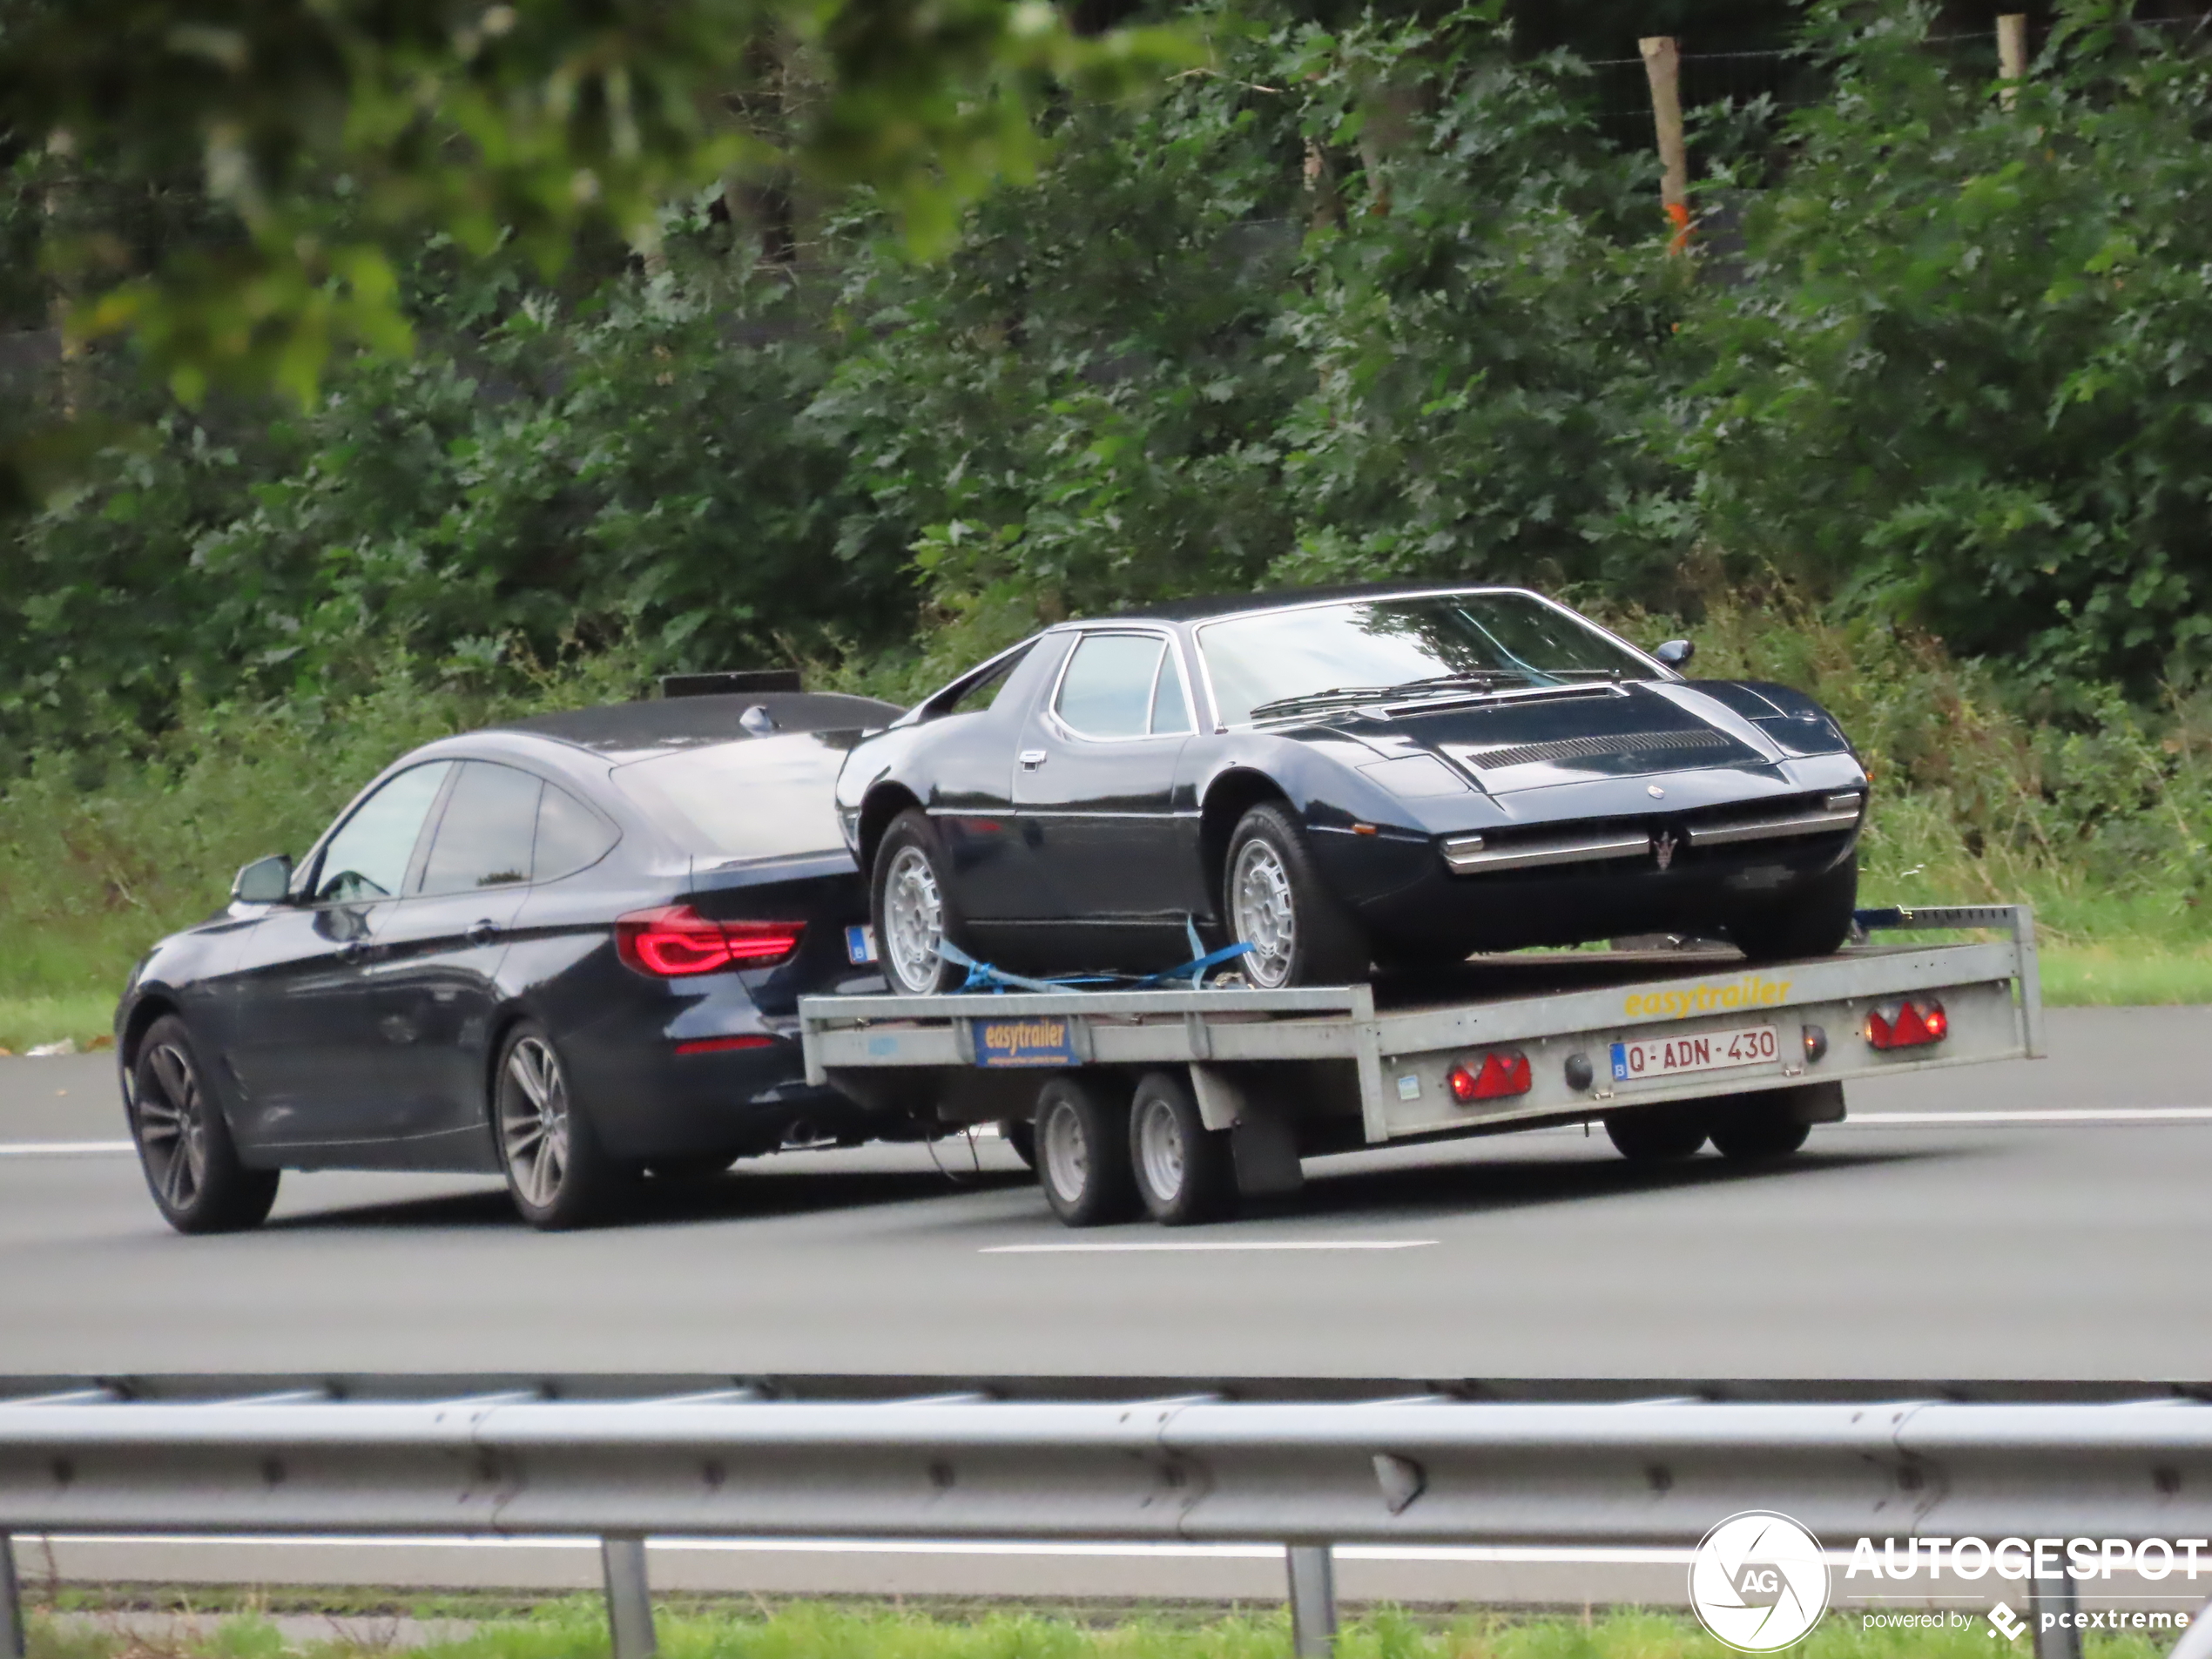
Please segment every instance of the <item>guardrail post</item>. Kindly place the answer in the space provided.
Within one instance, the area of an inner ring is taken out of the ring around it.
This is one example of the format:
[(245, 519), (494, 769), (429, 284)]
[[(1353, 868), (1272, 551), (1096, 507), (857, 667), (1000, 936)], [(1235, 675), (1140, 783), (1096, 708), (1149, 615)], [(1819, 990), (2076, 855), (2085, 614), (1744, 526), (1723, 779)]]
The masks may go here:
[(1315, 1546), (1287, 1545), (1286, 1556), (1296, 1659), (1332, 1659), (1338, 1624), (1332, 1547), (1325, 1544)]
[(2072, 1622), (2078, 1607), (2074, 1581), (2062, 1568), (2054, 1575), (2033, 1577), (2030, 1581), (2030, 1610), (2034, 1622), (2033, 1650), (2036, 1659), (2081, 1659), (2081, 1636)]
[(613, 1659), (655, 1659), (657, 1644), (644, 1537), (637, 1533), (604, 1535), (602, 1540), (603, 1564)]
[(26, 1643), (19, 1584), (16, 1573), (11, 1539), (5, 1532), (0, 1532), (0, 1659), (25, 1659)]

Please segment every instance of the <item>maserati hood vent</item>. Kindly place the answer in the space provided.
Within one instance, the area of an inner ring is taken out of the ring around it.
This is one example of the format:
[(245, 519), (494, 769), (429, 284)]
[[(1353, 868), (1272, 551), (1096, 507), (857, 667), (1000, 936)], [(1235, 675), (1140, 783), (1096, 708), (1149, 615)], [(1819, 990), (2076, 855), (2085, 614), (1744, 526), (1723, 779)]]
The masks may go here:
[(1717, 731), (1692, 730), (1582, 737), (1484, 748), (1457, 745), (1447, 747), (1453, 757), (1479, 772), (1534, 764), (1607, 759), (1630, 755), (1650, 758), (1656, 762), (1678, 753), (1736, 750), (1741, 745)]

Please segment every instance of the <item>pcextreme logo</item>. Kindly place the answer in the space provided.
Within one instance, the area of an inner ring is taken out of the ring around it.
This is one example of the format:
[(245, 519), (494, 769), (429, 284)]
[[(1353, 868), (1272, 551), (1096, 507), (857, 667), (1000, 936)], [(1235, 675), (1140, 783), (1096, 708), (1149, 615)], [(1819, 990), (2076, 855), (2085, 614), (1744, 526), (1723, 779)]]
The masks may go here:
[(1689, 1576), (1689, 1599), (1700, 1622), (1719, 1642), (1744, 1653), (1765, 1653), (1788, 1647), (1805, 1635), (1827, 1609), (1830, 1590), (1829, 1570), (1818, 1541), (1798, 1522), (1774, 1512), (1748, 1511), (1727, 1518), (1706, 1534), (1693, 1555)]

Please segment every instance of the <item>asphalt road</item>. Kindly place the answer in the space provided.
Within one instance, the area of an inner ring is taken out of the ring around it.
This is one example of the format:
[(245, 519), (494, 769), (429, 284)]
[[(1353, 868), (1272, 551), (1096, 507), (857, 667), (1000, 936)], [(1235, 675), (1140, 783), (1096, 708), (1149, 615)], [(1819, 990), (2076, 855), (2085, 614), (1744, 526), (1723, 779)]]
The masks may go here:
[[(2212, 1379), (2212, 1009), (2057, 1011), (2049, 1061), (1944, 1073), (1854, 1090), (1854, 1123), (1823, 1130), (1788, 1167), (1751, 1172), (1708, 1156), (1668, 1171), (1632, 1170), (1596, 1138), (1568, 1130), (1314, 1161), (1302, 1199), (1221, 1228), (1065, 1232), (1002, 1147), (940, 1147), (952, 1179), (921, 1148), (787, 1156), (748, 1165), (710, 1188), (644, 1203), (626, 1224), (582, 1235), (536, 1236), (515, 1223), (499, 1189), (479, 1180), (341, 1175), (289, 1176), (272, 1224), (251, 1236), (185, 1240), (160, 1224), (130, 1156), (63, 1147), (117, 1141), (122, 1128), (107, 1057), (0, 1061), (0, 1372), (297, 1370), (1374, 1375), (1378, 1376)], [(2128, 1111), (2194, 1107), (2168, 1119), (2020, 1120), (2020, 1113)]]

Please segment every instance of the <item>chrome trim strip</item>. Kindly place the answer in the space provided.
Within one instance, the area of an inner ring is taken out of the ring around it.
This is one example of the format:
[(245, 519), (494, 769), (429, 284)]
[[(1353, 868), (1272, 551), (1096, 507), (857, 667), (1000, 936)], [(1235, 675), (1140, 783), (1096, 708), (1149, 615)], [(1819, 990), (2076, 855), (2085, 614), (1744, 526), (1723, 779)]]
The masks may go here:
[(1691, 825), (1687, 827), (1688, 839), (1692, 847), (1830, 833), (1851, 827), (1860, 820), (1857, 806), (1843, 811), (1820, 810), (1778, 817), (1714, 825)]
[(1518, 843), (1486, 848), (1481, 836), (1458, 837), (1444, 842), (1443, 852), (1447, 864), (1455, 873), (1470, 873), (1585, 860), (1598, 860), (1647, 854), (1650, 849), (1649, 835), (1641, 829), (1631, 834), (1617, 832), (1584, 836), (1570, 840)]

